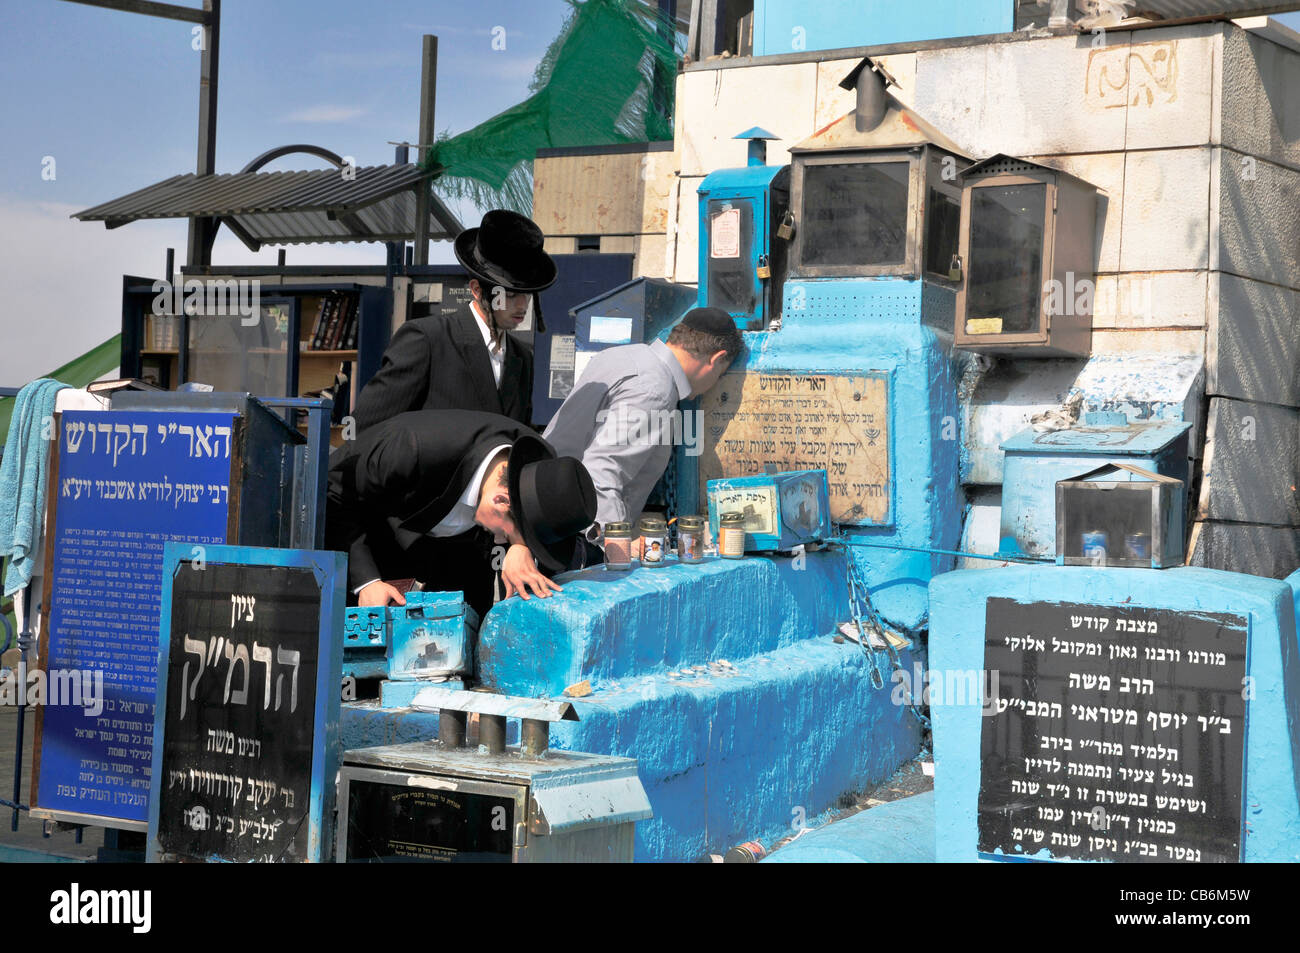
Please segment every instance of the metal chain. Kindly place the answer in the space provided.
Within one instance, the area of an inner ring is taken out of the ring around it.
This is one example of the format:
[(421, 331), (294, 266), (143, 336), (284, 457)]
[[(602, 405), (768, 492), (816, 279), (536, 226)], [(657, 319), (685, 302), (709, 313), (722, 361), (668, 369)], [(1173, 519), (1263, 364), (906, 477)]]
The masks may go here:
[[(870, 660), (872, 686), (878, 690), (884, 688), (884, 680), (880, 668), (880, 656), (885, 656), (894, 672), (903, 672), (905, 678), (909, 677), (902, 665), (895, 648), (887, 636), (884, 623), (870, 598), (870, 590), (851, 551), (841, 543), (846, 562), (851, 617), (858, 631), (859, 647)], [(909, 692), (908, 708), (926, 730), (930, 730), (931, 723), (928, 717), (921, 713), (915, 702), (915, 692)], [(869, 641), (872, 634), (879, 639), (885, 648), (881, 649), (874, 648)], [(917, 633), (907, 629), (902, 629), (915, 644)]]

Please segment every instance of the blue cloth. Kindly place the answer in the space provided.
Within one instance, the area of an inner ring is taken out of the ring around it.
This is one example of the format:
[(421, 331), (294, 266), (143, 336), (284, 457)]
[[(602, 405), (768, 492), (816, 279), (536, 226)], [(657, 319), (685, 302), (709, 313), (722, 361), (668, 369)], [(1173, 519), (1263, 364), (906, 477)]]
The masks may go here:
[(4, 596), (9, 596), (25, 587), (30, 581), (35, 568), (33, 555), (42, 534), (50, 444), (57, 393), (70, 386), (49, 378), (43, 378), (27, 384), (18, 393), (0, 468), (0, 554), (8, 558), (4, 579)]

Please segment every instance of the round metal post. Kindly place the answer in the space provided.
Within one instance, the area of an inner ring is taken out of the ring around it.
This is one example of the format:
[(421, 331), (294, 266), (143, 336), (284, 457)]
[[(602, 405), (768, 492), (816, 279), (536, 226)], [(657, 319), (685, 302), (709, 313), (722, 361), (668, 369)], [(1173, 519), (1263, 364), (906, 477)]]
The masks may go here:
[(545, 754), (549, 746), (549, 722), (535, 719), (523, 719), (521, 725), (521, 742), (523, 754), (529, 757), (540, 757)]
[(480, 713), (479, 722), (479, 739), (480, 749), (485, 749), (488, 754), (500, 754), (504, 752), (506, 745), (506, 717), (502, 715), (489, 715)]
[(443, 709), (439, 713), (439, 740), (444, 746), (452, 748), (460, 748), (465, 746), (467, 716), (465, 712)]

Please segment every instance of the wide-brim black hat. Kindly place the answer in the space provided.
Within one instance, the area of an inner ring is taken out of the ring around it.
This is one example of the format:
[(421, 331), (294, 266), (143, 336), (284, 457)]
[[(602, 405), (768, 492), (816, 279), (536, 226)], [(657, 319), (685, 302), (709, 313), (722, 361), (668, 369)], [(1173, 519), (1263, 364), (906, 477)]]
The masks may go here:
[(597, 505), (594, 484), (582, 462), (572, 457), (557, 457), (553, 448), (543, 438), (523, 434), (514, 443), (509, 454), (508, 473), (508, 491), (518, 527), (528, 547), (540, 565), (552, 571), (560, 571), (568, 568), (580, 535), (595, 520)]
[(527, 217), (508, 210), (499, 209), (486, 212), (479, 227), (466, 229), (454, 241), (454, 252), (457, 259), (473, 277), (489, 285), (500, 286), (510, 292), (523, 293), (543, 291), (556, 281), (557, 267), (549, 255), (543, 250), (544, 238), (540, 228)]

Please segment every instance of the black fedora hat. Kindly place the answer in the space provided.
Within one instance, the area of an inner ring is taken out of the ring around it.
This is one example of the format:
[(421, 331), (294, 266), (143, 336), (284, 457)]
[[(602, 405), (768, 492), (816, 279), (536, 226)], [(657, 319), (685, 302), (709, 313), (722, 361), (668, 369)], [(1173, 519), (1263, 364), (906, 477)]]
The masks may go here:
[(553, 284), (557, 276), (557, 266), (543, 248), (543, 235), (539, 227), (529, 218), (509, 210), (497, 209), (486, 212), (479, 227), (466, 229), (454, 241), (454, 252), (457, 259), (474, 278), (489, 285), (502, 287), (509, 292), (539, 292)]
[(553, 571), (567, 569), (579, 536), (595, 519), (597, 506), (593, 481), (581, 461), (572, 457), (556, 457), (554, 449), (540, 437), (522, 434), (514, 443), (509, 454), (508, 473), (508, 491), (519, 529), (532, 554), (542, 566)]

